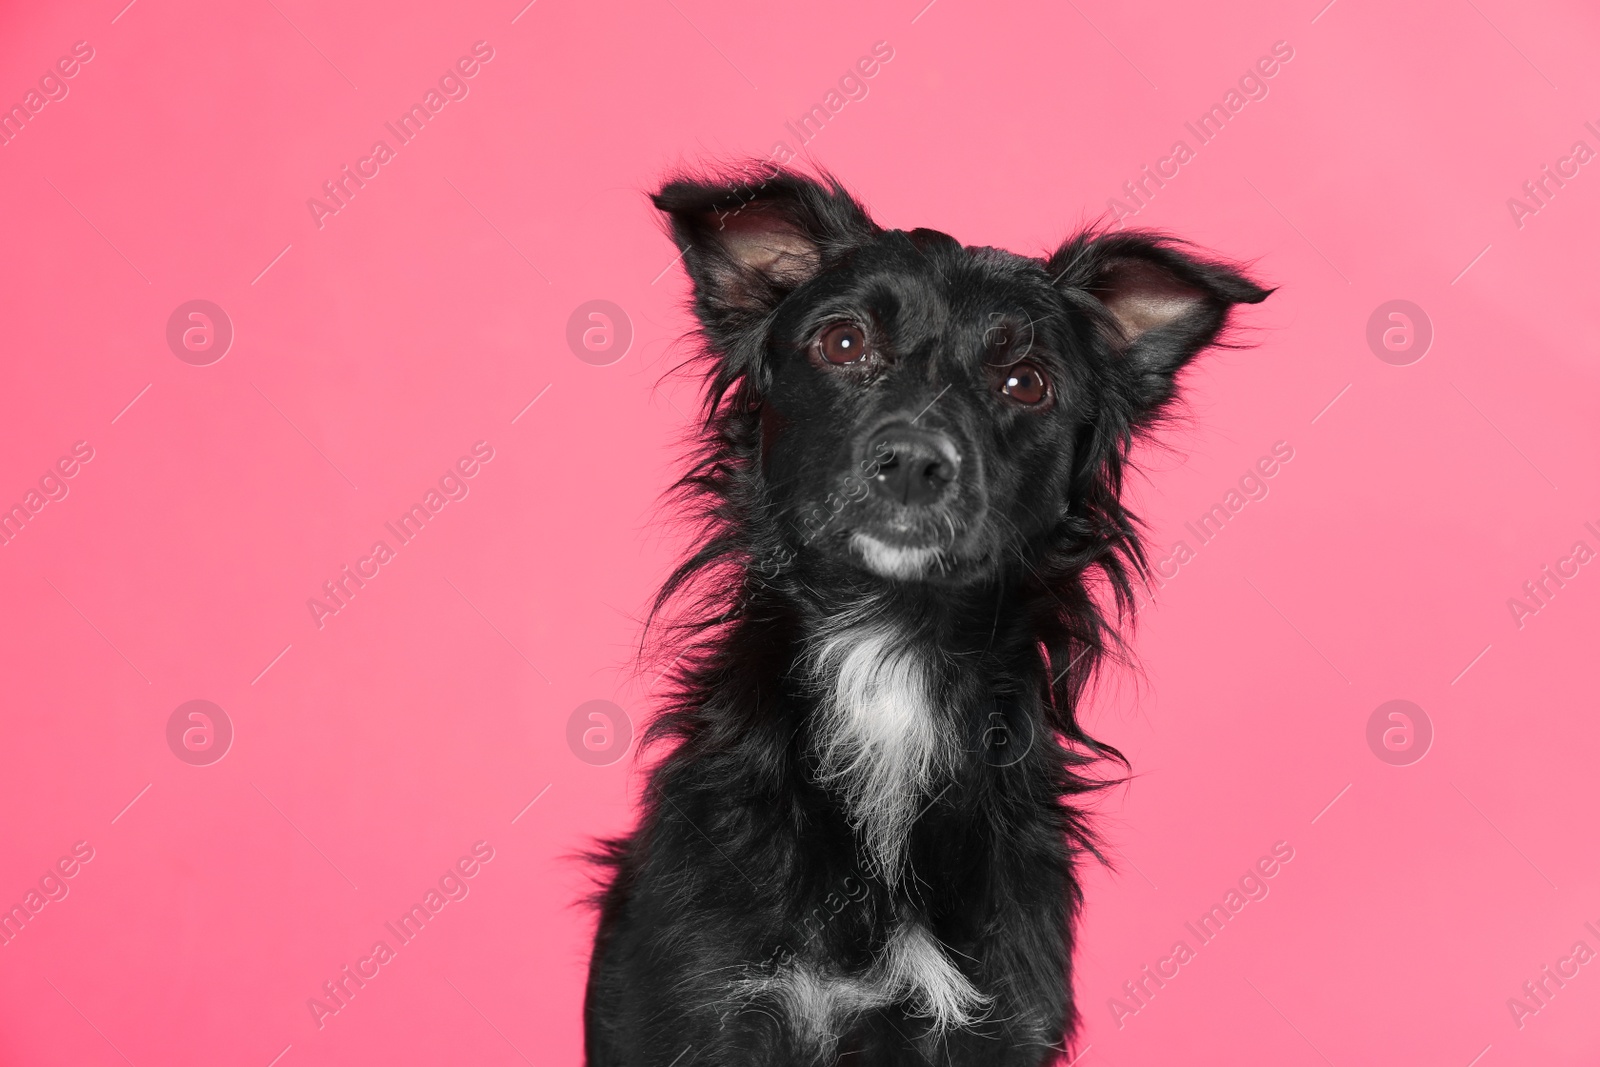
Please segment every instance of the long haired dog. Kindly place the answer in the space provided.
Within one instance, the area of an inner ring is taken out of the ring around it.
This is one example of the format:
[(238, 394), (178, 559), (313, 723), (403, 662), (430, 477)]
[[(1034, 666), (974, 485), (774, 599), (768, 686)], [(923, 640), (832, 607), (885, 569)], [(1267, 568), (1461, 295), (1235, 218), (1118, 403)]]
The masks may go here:
[(653, 199), (667, 216), (690, 278), (708, 366), (705, 428), (697, 461), (682, 483), (707, 523), (702, 542), (666, 582), (656, 606), (686, 602), (672, 698), (649, 734), (672, 745), (650, 773), (639, 828), (601, 848), (606, 876), (586, 998), (586, 1049), (590, 1067), (1055, 1063), (1077, 1024), (1070, 980), (1072, 925), (1081, 900), (1073, 864), (1095, 845), (1077, 798), (1105, 783), (1085, 768), (1121, 754), (1086, 735), (1076, 708), (1098, 660), (1117, 649), (1117, 629), (1145, 567), (1136, 521), (1119, 500), (1130, 445), (1175, 398), (1175, 375), (1226, 328), (1231, 308), (1269, 295), (1235, 269), (1190, 255), (1179, 241), (1146, 233), (1080, 233), (1044, 260), (960, 243), (939, 231), (881, 229), (841, 187), (770, 167), (749, 177), (671, 181)]

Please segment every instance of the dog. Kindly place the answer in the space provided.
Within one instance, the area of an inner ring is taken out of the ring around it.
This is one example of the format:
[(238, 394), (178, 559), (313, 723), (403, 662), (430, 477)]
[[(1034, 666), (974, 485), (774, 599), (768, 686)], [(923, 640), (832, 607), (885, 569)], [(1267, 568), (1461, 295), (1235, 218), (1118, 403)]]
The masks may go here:
[(934, 229), (882, 229), (835, 179), (768, 166), (671, 180), (655, 194), (691, 280), (707, 386), (695, 460), (678, 486), (703, 528), (693, 553), (667, 578), (651, 616), (676, 636), (670, 695), (645, 737), (670, 749), (650, 770), (636, 830), (597, 846), (599, 919), (583, 1009), (589, 1067), (1032, 1065), (1059, 1062), (1076, 1029), (1070, 959), (1081, 896), (1074, 865), (1099, 853), (1080, 798), (1108, 782), (1091, 765), (1127, 762), (1080, 726), (1077, 706), (1099, 662), (1125, 654), (1119, 629), (1147, 567), (1137, 520), (1120, 500), (1132, 443), (1170, 416), (1179, 372), (1206, 347), (1224, 343), (1232, 309), (1270, 295), (1242, 272), (1158, 233), (1085, 230), (1042, 259), (962, 243)]

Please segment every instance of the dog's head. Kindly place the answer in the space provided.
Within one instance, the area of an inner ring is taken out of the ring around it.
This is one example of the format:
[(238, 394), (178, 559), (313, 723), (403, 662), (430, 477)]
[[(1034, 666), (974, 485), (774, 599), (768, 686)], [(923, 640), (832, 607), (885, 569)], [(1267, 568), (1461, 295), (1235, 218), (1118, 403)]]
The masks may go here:
[(769, 167), (743, 180), (673, 180), (653, 198), (668, 217), (694, 287), (694, 307), (713, 360), (711, 408), (730, 447), (744, 449), (752, 512), (791, 558), (821, 568), (848, 568), (891, 582), (971, 583), (1050, 547), (1095, 562), (1083, 545), (1129, 536), (1129, 525), (1116, 503), (1122, 458), (1134, 434), (1154, 421), (1173, 398), (1177, 373), (1225, 327), (1232, 305), (1259, 302), (1269, 294), (1233, 269), (1188, 255), (1177, 241), (1150, 234), (1084, 234), (1070, 239), (1046, 260), (966, 245), (936, 230), (884, 230), (840, 187)]

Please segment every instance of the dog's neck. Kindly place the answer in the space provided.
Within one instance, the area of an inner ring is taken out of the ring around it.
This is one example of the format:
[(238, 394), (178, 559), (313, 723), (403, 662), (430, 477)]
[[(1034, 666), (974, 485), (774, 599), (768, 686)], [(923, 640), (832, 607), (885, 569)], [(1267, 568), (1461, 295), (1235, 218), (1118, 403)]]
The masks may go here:
[(975, 728), (972, 717), (990, 713), (997, 695), (1016, 691), (1028, 681), (1018, 676), (1017, 663), (1034, 657), (1019, 655), (1015, 643), (1024, 639), (1013, 619), (1002, 619), (1009, 598), (998, 590), (966, 595), (869, 596), (830, 610), (806, 612), (801, 667), (816, 700), (809, 719), (809, 740), (821, 784), (840, 799), (870, 864), (891, 885), (900, 879), (913, 826), (974, 760), (983, 760), (981, 728)]
[(909, 830), (933, 783), (950, 772), (953, 754), (952, 727), (937, 704), (935, 666), (901, 628), (887, 621), (829, 622), (811, 637), (810, 676), (818, 694), (812, 733), (822, 783), (840, 795), (867, 854), (879, 874), (893, 883), (902, 867)]

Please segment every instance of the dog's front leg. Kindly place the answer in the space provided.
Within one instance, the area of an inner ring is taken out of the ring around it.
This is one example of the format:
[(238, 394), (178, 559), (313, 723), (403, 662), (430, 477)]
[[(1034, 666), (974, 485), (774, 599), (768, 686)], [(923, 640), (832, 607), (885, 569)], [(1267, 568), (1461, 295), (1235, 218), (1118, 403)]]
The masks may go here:
[(805, 1031), (806, 990), (794, 988), (795, 965), (782, 948), (762, 953), (751, 938), (751, 916), (683, 907), (679, 900), (666, 910), (647, 889), (628, 900), (625, 911), (605, 933), (604, 949), (597, 951), (591, 975), (589, 1007), (589, 1067), (747, 1067), (753, 1063), (775, 1067), (804, 1067), (833, 1062), (824, 1056), (828, 1043)]
[(800, 821), (779, 811), (765, 798), (740, 802), (708, 788), (713, 775), (701, 772), (655, 786), (656, 804), (636, 834), (620, 846), (613, 881), (603, 897), (586, 1007), (589, 1067), (675, 1067), (729, 1067), (813, 1067), (834, 1062), (831, 1051), (846, 1017), (832, 1001), (850, 992), (818, 977), (827, 971), (803, 965), (799, 954), (810, 951), (816, 938), (839, 938), (866, 920), (866, 885), (853, 874), (852, 850), (802, 851), (796, 839)]

